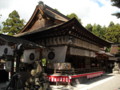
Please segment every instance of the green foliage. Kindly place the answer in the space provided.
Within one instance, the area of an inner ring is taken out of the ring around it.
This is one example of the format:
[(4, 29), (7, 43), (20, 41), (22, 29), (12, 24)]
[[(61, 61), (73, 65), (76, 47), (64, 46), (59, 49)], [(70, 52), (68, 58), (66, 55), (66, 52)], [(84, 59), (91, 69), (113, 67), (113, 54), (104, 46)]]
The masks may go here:
[(1, 25), (0, 27), (0, 35), (1, 33)]
[(59, 11), (59, 10), (55, 8), (54, 11), (55, 9), (58, 13)]
[(110, 49), (110, 47), (106, 47), (105, 52), (110, 52), (111, 47)]
[(120, 24), (115, 24), (112, 22), (111, 21), (108, 27), (103, 26), (103, 27), (99, 25), (95, 24), (92, 26), (91, 24), (87, 24), (86, 29), (90, 31), (95, 35), (105, 40), (115, 43), (120, 43)]
[(10, 13), (8, 19), (7, 18), (5, 22), (2, 22), (3, 26), (2, 32), (7, 34), (10, 35), (14, 35), (20, 32), (21, 28), (22, 29), (24, 25), (24, 20), (22, 19), (20, 19), (20, 17), (17, 11), (15, 9), (14, 11)]
[(90, 31), (92, 31), (93, 27), (91, 24), (87, 24), (86, 29)]
[[(1, 30), (1, 25), (0, 28), (0, 33), (2, 33)], [(0, 13), (0, 19), (2, 15)]]
[(99, 25), (95, 24), (94, 24), (92, 29), (92, 33), (99, 37), (103, 39), (105, 38), (106, 27), (105, 26), (103, 27)]
[(120, 43), (120, 24), (115, 24), (111, 26), (110, 24), (109, 27), (107, 29), (107, 33), (105, 34), (106, 40), (108, 40), (115, 43)]
[(104, 25), (102, 28), (102, 26), (98, 24), (94, 24), (93, 27), (91, 24), (87, 24), (86, 27), (86, 29), (93, 33), (95, 35), (102, 39), (105, 39), (105, 36), (106, 30), (107, 29)]
[(67, 17), (71, 19), (74, 18), (76, 18), (81, 24), (81, 19), (74, 13), (70, 13), (72, 14), (68, 14)]
[[(120, 8), (120, 0), (110, 0), (112, 1), (112, 5), (117, 7)], [(114, 15), (118, 17), (119, 19), (120, 17), (120, 12), (113, 14)]]
[(114, 22), (111, 21), (109, 25), (109, 27), (111, 27), (115, 25)]

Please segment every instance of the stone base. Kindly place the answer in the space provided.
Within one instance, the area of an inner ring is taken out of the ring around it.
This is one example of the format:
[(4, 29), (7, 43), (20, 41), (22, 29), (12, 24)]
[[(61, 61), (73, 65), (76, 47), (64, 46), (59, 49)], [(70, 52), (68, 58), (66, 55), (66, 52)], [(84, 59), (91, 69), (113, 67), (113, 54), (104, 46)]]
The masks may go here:
[(120, 74), (120, 71), (113, 71), (113, 74)]

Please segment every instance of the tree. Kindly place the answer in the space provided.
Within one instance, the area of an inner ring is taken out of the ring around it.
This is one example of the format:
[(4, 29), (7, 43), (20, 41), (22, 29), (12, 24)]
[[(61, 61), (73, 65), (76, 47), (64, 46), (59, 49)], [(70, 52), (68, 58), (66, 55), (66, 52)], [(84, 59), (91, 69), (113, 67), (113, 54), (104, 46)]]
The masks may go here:
[(1, 33), (1, 25), (0, 27), (0, 35)]
[[(120, 8), (120, 0), (110, 0), (113, 2), (112, 5), (117, 7)], [(118, 17), (119, 19), (120, 17), (120, 12), (113, 14), (114, 15)]]
[(59, 10), (55, 8), (54, 10), (58, 12), (59, 12)]
[(91, 32), (93, 28), (94, 27), (90, 24), (87, 24), (86, 29)]
[[(104, 26), (102, 28), (102, 39), (106, 40), (105, 35), (107, 32), (107, 28), (108, 27)], [(108, 41), (108, 40), (107, 39), (107, 41)]]
[(0, 34), (1, 32), (1, 25), (0, 27)]
[(74, 13), (70, 13), (72, 14), (68, 14), (67, 17), (71, 19), (74, 18), (76, 18), (81, 24), (81, 19)]
[[(0, 34), (1, 32), (1, 25), (0, 27)], [(2, 15), (0, 13), (0, 19)]]
[(111, 27), (115, 25), (114, 22), (111, 21), (108, 27)]
[(99, 25), (95, 24), (94, 24), (92, 29), (92, 33), (99, 37), (103, 39), (106, 37), (104, 36), (106, 31), (105, 28), (106, 27), (103, 27), (98, 24)]
[(105, 35), (106, 40), (116, 43), (120, 43), (120, 24), (115, 24), (111, 26), (110, 24), (109, 27), (108, 26), (107, 31)]
[(111, 5), (116, 6), (119, 8), (120, 8), (120, 0), (110, 0), (114, 3)]
[(21, 28), (22, 29), (24, 25), (24, 20), (22, 19), (20, 19), (20, 17), (17, 11), (15, 9), (14, 11), (10, 13), (8, 19), (7, 18), (5, 22), (2, 22), (3, 26), (2, 32), (7, 34), (10, 35), (14, 35), (20, 32)]

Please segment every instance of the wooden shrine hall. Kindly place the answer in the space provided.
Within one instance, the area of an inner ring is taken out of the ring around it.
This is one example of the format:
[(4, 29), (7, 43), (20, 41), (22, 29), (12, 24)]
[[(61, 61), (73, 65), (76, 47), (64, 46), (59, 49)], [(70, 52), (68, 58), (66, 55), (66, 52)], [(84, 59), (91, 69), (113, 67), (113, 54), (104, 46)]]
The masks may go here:
[(76, 73), (82, 73), (98, 71), (106, 71), (108, 68), (109, 62), (108, 57), (109, 59), (109, 55), (105, 54), (98, 53), (101, 51), (101, 48), (108, 47), (112, 44), (108, 42), (104, 40), (103, 40), (96, 36), (86, 29), (80, 24), (76, 18), (70, 19), (64, 15), (57, 11), (46, 5), (42, 2), (40, 2), (36, 7), (36, 8), (33, 14), (28, 22), (20, 33), (14, 36), (17, 37), (22, 38), (46, 47), (42, 52), (42, 58), (45, 58), (47, 61), (47, 68), (53, 70), (51, 69), (55, 69), (54, 63), (69, 63), (72, 65), (70, 67), (75, 69), (76, 71)]

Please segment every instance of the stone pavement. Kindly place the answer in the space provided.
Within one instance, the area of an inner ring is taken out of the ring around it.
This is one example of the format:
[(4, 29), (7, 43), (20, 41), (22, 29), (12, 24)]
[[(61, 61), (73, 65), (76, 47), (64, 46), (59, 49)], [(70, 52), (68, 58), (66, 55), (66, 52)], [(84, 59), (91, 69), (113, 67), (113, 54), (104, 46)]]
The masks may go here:
[(87, 83), (77, 84), (79, 85), (73, 86), (51, 86), (52, 88), (52, 90), (120, 90), (120, 75), (118, 74), (114, 75), (112, 74), (109, 74), (105, 75), (101, 77), (95, 78), (90, 80), (89, 79)]
[(0, 83), (0, 90), (5, 90), (5, 88), (7, 84), (8, 83)]
[[(51, 85), (52, 89), (53, 90), (120, 90), (120, 74), (114, 74), (116, 75), (111, 74), (107, 74), (105, 75), (101, 76), (103, 77), (99, 77), (92, 79), (88, 80), (87, 83), (84, 83), (78, 84), (74, 86), (67, 85), (67, 86), (60, 85), (56, 86), (57, 85)], [(0, 90), (4, 90), (6, 89), (1, 89), (6, 85), (4, 84), (0, 84)]]
[(108, 80), (103, 82), (103, 83), (100, 84), (89, 89), (86, 90), (120, 90), (120, 75), (116, 75), (112, 77), (110, 77), (112, 78)]

